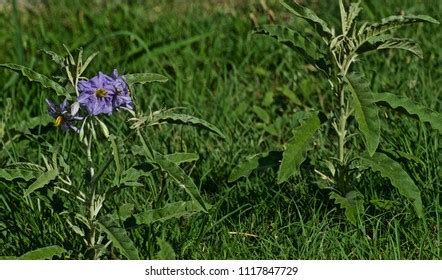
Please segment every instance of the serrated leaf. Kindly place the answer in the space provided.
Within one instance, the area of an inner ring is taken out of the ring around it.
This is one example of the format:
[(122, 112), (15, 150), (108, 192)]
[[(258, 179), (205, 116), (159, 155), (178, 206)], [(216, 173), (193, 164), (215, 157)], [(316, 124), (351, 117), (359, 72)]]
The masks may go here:
[(282, 152), (278, 151), (271, 151), (264, 154), (259, 154), (252, 157), (247, 160), (242, 162), (235, 167), (232, 171), (228, 179), (229, 183), (237, 180), (242, 177), (248, 177), (252, 172), (256, 170), (258, 171), (279, 166), (282, 159)]
[(255, 29), (254, 33), (266, 35), (271, 37), (275, 39), (280, 43), (290, 48), (296, 52), (301, 55), (305, 62), (314, 66), (319, 70), (326, 74), (328, 73), (328, 67), (324, 58), (324, 54), (320, 51), (316, 45), (305, 36), (300, 33), (285, 26), (273, 25), (265, 25)]
[(164, 156), (158, 153), (155, 153), (155, 162), (159, 165), (161, 169), (172, 177), (178, 184), (181, 187), (196, 201), (204, 212), (208, 212), (204, 201), (203, 200), (197, 187), (191, 178), (176, 164), (172, 162), (167, 160)]
[(304, 123), (297, 127), (294, 132), (294, 137), (288, 142), (286, 150), (283, 153), (283, 158), (280, 165), (278, 173), (278, 185), (288, 180), (290, 176), (296, 176), (299, 172), (299, 168), (301, 164), (305, 159), (305, 153), (307, 149), (310, 145), (313, 137), (315, 133), (320, 126), (320, 121), (316, 113), (312, 113), (305, 119)]
[(22, 260), (43, 260), (52, 259), (55, 255), (59, 256), (67, 251), (63, 248), (58, 246), (49, 246), (47, 247), (41, 248), (31, 251), (28, 252), (24, 254), (17, 259)]
[(176, 153), (172, 154), (163, 155), (167, 160), (176, 164), (180, 164), (180, 163), (197, 161), (199, 159), (199, 155), (194, 153)]
[(224, 134), (216, 127), (208, 122), (202, 119), (188, 115), (184, 114), (175, 113), (166, 111), (163, 111), (158, 113), (154, 116), (155, 120), (160, 123), (164, 123), (181, 124), (194, 126), (205, 129), (211, 132), (216, 134), (224, 139), (226, 138)]
[(164, 76), (159, 74), (149, 73), (136, 73), (132, 74), (127, 74), (123, 76), (126, 82), (130, 85), (140, 83), (138, 84), (142, 84), (154, 82), (165, 82), (169, 79), (168, 78)]
[(57, 169), (51, 169), (53, 170), (49, 170), (39, 176), (35, 182), (31, 184), (27, 190), (25, 191), (24, 196), (26, 196), (30, 194), (36, 190), (42, 188), (47, 185), (50, 181), (54, 180), (58, 175), (58, 173), (59, 173)]
[[(435, 129), (442, 133), (442, 116), (440, 113), (431, 110), (421, 105), (416, 103), (404, 96), (398, 96), (388, 92), (381, 93), (373, 93), (374, 101), (378, 104), (382, 105), (386, 105), (393, 109), (400, 111), (399, 109), (403, 108), (407, 114), (416, 116), (423, 122), (427, 122)], [(400, 112), (404, 112), (403, 110)]]
[(335, 204), (339, 204), (341, 208), (345, 210), (345, 215), (348, 220), (354, 225), (356, 225), (358, 216), (364, 211), (363, 200), (363, 195), (356, 191), (350, 191), (344, 197), (335, 192), (331, 192), (330, 198), (335, 200)]
[(422, 59), (423, 58), (423, 54), (422, 50), (418, 44), (414, 40), (406, 38), (392, 38), (388, 36), (378, 36), (369, 40), (357, 49), (357, 53), (361, 54), (367, 52), (375, 50), (388, 49), (401, 49), (406, 50), (414, 54), (418, 57)]
[(155, 259), (160, 260), (175, 260), (176, 258), (176, 256), (175, 251), (174, 251), (172, 246), (166, 241), (158, 237), (157, 238), (157, 244), (159, 245), (160, 249), (156, 255)]
[(390, 158), (386, 155), (381, 153), (375, 153), (372, 157), (366, 156), (361, 156), (359, 164), (361, 169), (371, 168), (373, 171), (380, 172), (381, 176), (390, 180), (391, 184), (398, 189), (399, 193), (412, 201), (417, 214), (419, 218), (423, 218), (423, 209), (420, 192), (418, 188), (410, 177), (402, 168), (400, 164)]
[(112, 243), (127, 259), (132, 260), (139, 260), (139, 254), (132, 241), (128, 236), (125, 230), (119, 226), (115, 220), (109, 215), (99, 217), (99, 224), (101, 229), (106, 233), (108, 238)]
[(364, 137), (367, 149), (370, 155), (374, 154), (379, 144), (380, 134), (380, 121), (378, 115), (378, 109), (374, 103), (373, 96), (368, 84), (363, 74), (357, 73), (350, 73), (345, 80), (353, 97), (353, 107), (355, 111), (355, 117), (359, 127), (359, 129)]
[(46, 76), (42, 74), (38, 73), (31, 69), (27, 67), (20, 65), (8, 63), (6, 64), (0, 64), (0, 67), (3, 67), (14, 71), (20, 73), (27, 78), (28, 78), (28, 80), (32, 82), (36, 82), (40, 83), (43, 87), (53, 89), (57, 94), (58, 95), (64, 95), (64, 89), (61, 85), (54, 81), (50, 79)]
[(319, 33), (319, 35), (329, 40), (333, 36), (333, 32), (330, 29), (325, 21), (320, 18), (311, 10), (298, 4), (294, 0), (289, 3), (283, 1), (280, 3), (292, 13), (292, 14), (305, 20)]
[(165, 204), (162, 208), (148, 210), (134, 215), (137, 225), (149, 225), (155, 222), (162, 222), (174, 218), (188, 217), (199, 212), (201, 212), (201, 208), (199, 204), (192, 200), (193, 201), (184, 201), (169, 203)]
[(0, 169), (0, 180), (12, 181), (16, 179), (22, 179), (26, 181), (30, 180), (35, 179), (38, 174), (36, 171), (33, 171), (24, 169), (20, 169), (16, 168), (17, 169)]

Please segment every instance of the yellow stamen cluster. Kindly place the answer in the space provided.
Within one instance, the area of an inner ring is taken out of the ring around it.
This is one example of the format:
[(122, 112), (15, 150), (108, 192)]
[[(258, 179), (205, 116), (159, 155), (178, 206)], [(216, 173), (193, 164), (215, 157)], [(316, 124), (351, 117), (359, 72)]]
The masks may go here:
[(57, 127), (58, 127), (62, 124), (63, 120), (63, 116), (59, 115), (59, 117), (58, 115), (54, 122), (54, 126)]
[(101, 98), (108, 94), (107, 90), (103, 89), (104, 88), (100, 88), (95, 91), (96, 96)]

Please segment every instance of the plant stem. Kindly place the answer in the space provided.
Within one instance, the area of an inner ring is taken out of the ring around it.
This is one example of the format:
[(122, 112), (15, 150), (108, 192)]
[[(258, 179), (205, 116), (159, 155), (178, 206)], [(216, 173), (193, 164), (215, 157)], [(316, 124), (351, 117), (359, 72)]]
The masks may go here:
[(344, 157), (345, 151), (344, 147), (346, 134), (346, 129), (347, 113), (345, 109), (345, 103), (344, 86), (342, 80), (339, 80), (339, 84), (338, 86), (340, 98), (340, 116), (338, 128), (338, 131), (337, 131), (339, 139), (339, 160), (341, 164), (344, 164)]

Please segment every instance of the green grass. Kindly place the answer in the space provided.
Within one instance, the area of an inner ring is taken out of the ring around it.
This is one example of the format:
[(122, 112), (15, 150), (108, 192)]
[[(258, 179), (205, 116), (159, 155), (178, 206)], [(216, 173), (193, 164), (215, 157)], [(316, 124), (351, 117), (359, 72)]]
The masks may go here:
[[(156, 149), (168, 153), (180, 151), (199, 153), (201, 159), (185, 167), (212, 206), (209, 215), (201, 214), (154, 224), (149, 227), (137, 227), (130, 219), (124, 224), (143, 258), (151, 258), (148, 241), (158, 236), (168, 241), (180, 259), (441, 259), (440, 153), (439, 134), (427, 125), (387, 110), (383, 113), (390, 121), (382, 123), (382, 132), (388, 140), (380, 143), (383, 149), (404, 151), (419, 160), (401, 162), (421, 190), (425, 212), (424, 220), (417, 219), (411, 204), (377, 174), (365, 173), (355, 188), (365, 196), (366, 210), (356, 226), (346, 221), (343, 213), (328, 197), (328, 193), (318, 187), (318, 179), (313, 170), (317, 163), (314, 158), (302, 165), (303, 175), (281, 185), (276, 185), (276, 174), (272, 169), (228, 184), (227, 178), (234, 167), (247, 156), (280, 148), (291, 138), (291, 130), (298, 124), (292, 117), (294, 112), (309, 108), (316, 104), (325, 112), (330, 98), (327, 85), (305, 66), (298, 57), (268, 38), (253, 34), (249, 13), (253, 12), (260, 24), (268, 23), (267, 15), (257, 1), (244, 1), (234, 6), (231, 1), (216, 5), (209, 1), (166, 1), (152, 1), (53, 1), (49, 4), (19, 5), (15, 13), (11, 4), (0, 4), (0, 62), (22, 63), (44, 74), (56, 74), (56, 67), (38, 50), (47, 49), (62, 53), (64, 43), (72, 50), (82, 46), (88, 54), (99, 51), (99, 55), (85, 75), (93, 76), (98, 71), (110, 72), (115, 67), (122, 73), (141, 72), (159, 73), (169, 77), (169, 82), (137, 87), (136, 96), (140, 109), (146, 112), (162, 108), (185, 107), (186, 111), (213, 123), (228, 136), (224, 141), (206, 132), (186, 127), (164, 127), (150, 132)], [(88, 192), (84, 182), (84, 151), (76, 138), (59, 132), (50, 126), (37, 126), (30, 131), (21, 129), (31, 118), (46, 115), (45, 97), (56, 97), (47, 90), (5, 70), (0, 70), (0, 108), (3, 130), (0, 126), (0, 168), (26, 161), (44, 165), (44, 157), (50, 158), (56, 148), (70, 167), (73, 184), (79, 191)], [(67, 258), (88, 258), (84, 243), (66, 226), (66, 218), (72, 218), (75, 205), (64, 193), (50, 191), (52, 185), (24, 199), (23, 194), (30, 182), (21, 181), (0, 181), (0, 256), (17, 256), (34, 249), (56, 244), (68, 250)], [(387, 91), (407, 96), (436, 111), (440, 111), (442, 36), (437, 25), (419, 25), (407, 30), (398, 30), (420, 42), (424, 53), (422, 61), (403, 52), (386, 52), (365, 58), (359, 65), (366, 68), (374, 91)], [(391, 14), (402, 13), (426, 14), (437, 18), (442, 7), (439, 1), (396, 1), (363, 1), (363, 18), (374, 21)], [(146, 209), (157, 194), (158, 187), (146, 179), (145, 188), (129, 189), (119, 193), (107, 202), (104, 211), (109, 212), (125, 203), (134, 203), (136, 210)], [(339, 23), (337, 3), (324, 5), (312, 0), (309, 7), (328, 20)], [(313, 153), (329, 157), (337, 139), (323, 134), (315, 145)], [(253, 111), (253, 106), (260, 106), (267, 112), (276, 132), (272, 135)], [(278, 23), (291, 22), (292, 18), (274, 1), (268, 1)], [(129, 153), (131, 145), (139, 144), (130, 140), (126, 144), (127, 153), (123, 161), (126, 168), (142, 160)], [(112, 130), (123, 131), (128, 128), (121, 116), (107, 121)], [(378, 209), (369, 203), (369, 199), (385, 199), (394, 202), (388, 210)], [(102, 164), (110, 147), (104, 143), (97, 150), (94, 160)], [(113, 181), (114, 166), (105, 171), (100, 188), (105, 188)], [(187, 197), (184, 193), (169, 188), (167, 195), (171, 201)], [(282, 94), (285, 85), (299, 97), (300, 105)], [(355, 141), (351, 149), (357, 149), (363, 144)], [(116, 251), (107, 258), (121, 258)], [(11, 109), (6, 109), (10, 97)]]

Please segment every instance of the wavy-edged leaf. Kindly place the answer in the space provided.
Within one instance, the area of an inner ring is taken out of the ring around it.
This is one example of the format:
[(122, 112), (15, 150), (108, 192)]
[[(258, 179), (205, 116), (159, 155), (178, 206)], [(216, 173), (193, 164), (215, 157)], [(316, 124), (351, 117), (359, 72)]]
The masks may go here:
[(311, 113), (304, 121), (304, 123), (297, 127), (294, 132), (294, 137), (289, 141), (287, 145), (287, 149), (283, 153), (283, 158), (280, 165), (278, 173), (278, 185), (288, 180), (289, 176), (296, 176), (299, 172), (299, 168), (301, 164), (305, 159), (305, 155), (306, 151), (310, 145), (313, 137), (320, 126), (320, 121), (316, 113)]
[(330, 198), (335, 200), (335, 204), (339, 204), (341, 208), (345, 210), (345, 215), (348, 220), (354, 225), (356, 225), (358, 216), (363, 213), (364, 209), (363, 200), (363, 196), (360, 192), (356, 191), (350, 191), (344, 197), (335, 192), (331, 192)]
[(174, 218), (188, 217), (199, 212), (201, 212), (201, 208), (199, 204), (192, 200), (193, 201), (184, 201), (169, 203), (165, 204), (162, 208), (148, 210), (140, 213), (135, 214), (134, 216), (138, 225), (149, 225), (156, 222), (162, 222)]
[(292, 14), (305, 20), (319, 33), (319, 35), (329, 40), (333, 36), (333, 32), (330, 29), (325, 21), (320, 18), (311, 10), (298, 4), (294, 0), (289, 3), (283, 1), (280, 3), (292, 13)]
[(55, 255), (59, 256), (67, 251), (63, 248), (58, 246), (49, 246), (47, 247), (41, 248), (31, 251), (28, 252), (24, 254), (17, 259), (22, 260), (48, 260), (52, 259)]
[[(408, 98), (404, 96), (398, 96), (394, 94), (387, 92), (383, 92), (381, 93), (373, 93), (374, 100), (377, 104), (382, 105), (386, 105), (393, 109), (398, 110), (402, 108), (407, 114), (416, 116), (423, 122), (427, 122), (435, 129), (442, 133), (442, 115), (435, 111), (429, 109), (419, 104), (414, 102)], [(403, 110), (399, 111), (404, 112)]]
[(194, 126), (205, 129), (211, 132), (216, 134), (224, 139), (226, 138), (224, 134), (216, 127), (210, 123), (202, 119), (192, 116), (185, 114), (175, 113), (168, 111), (164, 111), (157, 113), (154, 117), (155, 120), (160, 123), (164, 123), (181, 124)]
[(429, 16), (425, 15), (405, 15), (403, 16), (392, 16), (382, 19), (380, 23), (376, 23), (367, 25), (363, 25), (358, 32), (358, 36), (357, 40), (359, 46), (362, 46), (365, 42), (389, 31), (398, 28), (402, 27), (409, 24), (424, 22), (439, 24), (439, 22), (433, 18)]
[(117, 223), (110, 215), (106, 215), (99, 218), (99, 223), (100, 227), (107, 235), (108, 239), (112, 242), (115, 247), (119, 249), (120, 253), (124, 255), (127, 259), (132, 260), (139, 260), (139, 254), (132, 241), (128, 236), (124, 228), (121, 228)]
[(36, 181), (31, 184), (26, 191), (25, 190), (24, 196), (26, 196), (30, 194), (36, 190), (42, 188), (47, 185), (50, 181), (54, 180), (58, 175), (59, 173), (57, 169), (51, 169), (53, 170), (49, 170), (39, 176)]
[(197, 187), (191, 178), (175, 163), (170, 161), (165, 157), (161, 154), (155, 152), (155, 161), (160, 167), (164, 171), (172, 177), (178, 184), (181, 187), (196, 201), (204, 212), (207, 212), (207, 208), (204, 201), (201, 196), (199, 191)]
[(339, 1), (339, 2), (341, 17), (342, 34), (345, 35), (354, 27), (354, 21), (359, 14), (362, 9), (359, 6), (360, 3), (358, 2), (351, 3), (351, 4), (347, 14), (343, 3), (342, 0)]
[(419, 218), (423, 218), (423, 209), (420, 192), (418, 188), (408, 174), (404, 171), (399, 163), (390, 158), (386, 155), (381, 153), (375, 153), (372, 157), (365, 156), (361, 156), (359, 163), (361, 169), (371, 168), (373, 171), (380, 172), (381, 176), (385, 178), (388, 178), (393, 186), (398, 189), (399, 193), (412, 201), (417, 214)]
[(239, 164), (234, 168), (229, 176), (228, 181), (229, 183), (237, 180), (242, 177), (248, 177), (255, 170), (259, 171), (264, 170), (270, 168), (274, 168), (279, 166), (282, 159), (282, 151), (270, 151), (270, 152), (263, 154), (254, 155), (254, 156), (244, 161)]
[(153, 73), (135, 73), (131, 74), (127, 74), (123, 76), (126, 82), (130, 85), (139, 83), (140, 84), (150, 83), (153, 82), (165, 82), (169, 79), (168, 78), (162, 75)]
[(56, 63), (61, 67), (65, 67), (65, 58), (62, 56), (61, 56), (54, 52), (49, 50), (41, 49), (41, 51), (47, 55)]
[(155, 259), (160, 260), (174, 260), (176, 259), (176, 255), (174, 250), (172, 246), (166, 241), (158, 237), (157, 238), (157, 244), (159, 245), (160, 249), (157, 253), (155, 257)]
[(375, 50), (388, 49), (402, 49), (410, 52), (422, 59), (423, 57), (423, 53), (418, 43), (411, 39), (405, 38), (392, 38), (388, 36), (378, 36), (369, 40), (357, 49), (357, 53), (361, 54), (367, 52)]
[(46, 76), (42, 74), (38, 73), (31, 69), (27, 67), (21, 65), (9, 63), (5, 64), (0, 64), (0, 67), (3, 67), (14, 71), (20, 73), (27, 78), (28, 78), (28, 80), (32, 82), (36, 82), (40, 83), (43, 87), (53, 89), (56, 93), (58, 95), (64, 95), (65, 92), (63, 87), (61, 85), (54, 81), (50, 79)]
[(352, 93), (355, 112), (355, 117), (361, 132), (364, 137), (367, 148), (370, 155), (374, 154), (379, 144), (380, 134), (380, 121), (378, 115), (378, 109), (374, 103), (373, 96), (368, 83), (363, 74), (359, 73), (351, 73), (347, 75), (346, 82), (348, 87)]
[(194, 153), (176, 153), (172, 154), (168, 154), (163, 156), (168, 160), (176, 164), (180, 164), (180, 163), (197, 161), (199, 159), (199, 155)]
[(26, 181), (28, 181), (34, 179), (38, 176), (38, 173), (34, 171), (30, 170), (14, 168), (15, 169), (0, 169), (0, 180), (12, 181), (16, 179), (22, 179)]
[(275, 39), (280, 43), (290, 48), (296, 52), (301, 55), (305, 62), (314, 66), (319, 70), (327, 74), (328, 72), (328, 67), (324, 58), (325, 55), (321, 52), (315, 44), (306, 37), (300, 33), (285, 26), (273, 25), (265, 25), (255, 29), (254, 33), (259, 34), (267, 35)]

